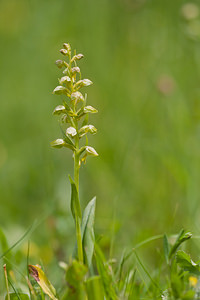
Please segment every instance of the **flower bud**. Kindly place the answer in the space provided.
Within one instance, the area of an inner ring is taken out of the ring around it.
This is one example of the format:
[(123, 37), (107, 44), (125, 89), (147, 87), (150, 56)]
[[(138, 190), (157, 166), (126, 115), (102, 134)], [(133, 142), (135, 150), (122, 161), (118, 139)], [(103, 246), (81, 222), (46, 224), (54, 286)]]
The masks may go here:
[(79, 60), (83, 58), (85, 56), (82, 54), (77, 54), (76, 57), (77, 60)]
[(78, 67), (73, 67), (71, 70), (72, 74), (79, 73), (80, 73), (80, 68)]
[(76, 135), (77, 133), (76, 129), (73, 127), (69, 127), (68, 129), (67, 127), (66, 134), (67, 135), (71, 135), (72, 137)]
[(79, 131), (80, 137), (81, 137), (88, 133), (88, 132), (92, 134), (94, 134), (98, 131), (97, 130), (93, 125), (86, 125), (82, 127)]
[(62, 60), (58, 60), (54, 63), (56, 64), (58, 68), (62, 68), (64, 65), (63, 61)]
[(92, 85), (93, 83), (91, 80), (87, 79), (82, 79), (84, 80), (79, 80), (75, 85), (74, 87), (77, 89), (81, 89), (80, 88)]
[(72, 59), (71, 62), (82, 59), (84, 56), (83, 54), (78, 54), (74, 56), (73, 57)]
[(66, 88), (62, 86), (58, 86), (53, 90), (53, 94), (59, 95), (63, 94), (67, 94), (68, 92), (67, 88)]
[(53, 115), (60, 115), (62, 113), (66, 112), (65, 106), (63, 105), (58, 105), (55, 109), (54, 108)]
[(84, 101), (84, 99), (83, 95), (79, 92), (75, 92), (71, 94), (71, 100), (76, 102), (83, 101)]
[(69, 43), (64, 43), (63, 46), (68, 52), (69, 53), (71, 53), (71, 48)]
[(83, 86), (89, 86), (93, 84), (94, 83), (90, 80), (88, 79), (84, 79), (82, 80)]
[(98, 156), (98, 154), (94, 148), (89, 146), (85, 146), (87, 147), (85, 149), (88, 155), (97, 156)]
[(59, 81), (59, 82), (61, 85), (65, 83), (68, 84), (69, 84), (70, 81), (71, 83), (71, 78), (69, 76), (66, 76), (62, 77)]
[(60, 50), (61, 54), (62, 54), (66, 56), (67, 55), (69, 55), (68, 51), (66, 49), (62, 49)]
[(69, 70), (70, 69), (66, 68), (63, 70), (63, 74), (66, 74), (64, 75), (69, 74)]
[(63, 139), (57, 139), (51, 142), (51, 146), (55, 148), (63, 148), (61, 147), (65, 146), (66, 143), (65, 142)]
[(91, 106), (85, 106), (83, 110), (84, 110), (84, 113), (97, 113), (98, 111), (98, 110)]

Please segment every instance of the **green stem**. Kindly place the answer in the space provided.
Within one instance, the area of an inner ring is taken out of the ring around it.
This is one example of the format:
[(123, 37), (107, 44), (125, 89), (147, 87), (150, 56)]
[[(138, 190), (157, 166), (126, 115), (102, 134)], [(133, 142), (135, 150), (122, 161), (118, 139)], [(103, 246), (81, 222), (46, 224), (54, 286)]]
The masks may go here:
[[(75, 138), (75, 143), (76, 149), (74, 152), (74, 180), (77, 190), (78, 196), (78, 200), (80, 203), (79, 196), (79, 156), (78, 152), (79, 148), (79, 138), (78, 134), (77, 134)], [(81, 219), (76, 214), (75, 219), (76, 235), (78, 254), (78, 260), (81, 262), (83, 262), (83, 250), (82, 245), (81, 226)], [(78, 127), (77, 121), (72, 119), (72, 124), (76, 129), (78, 133)], [(69, 56), (69, 69), (71, 73), (71, 53)], [(73, 87), (73, 83), (71, 80), (71, 92), (72, 94), (74, 90)], [(75, 102), (73, 109), (75, 113), (76, 111)]]
[[(76, 235), (77, 243), (78, 253), (78, 257), (79, 261), (83, 262), (83, 253), (82, 244), (81, 227), (81, 220), (78, 215), (77, 217), (76, 215)], [(78, 200), (79, 198), (79, 156), (78, 151), (77, 149), (74, 153), (74, 181), (77, 189), (78, 195)], [(76, 141), (76, 146), (78, 146), (79, 142), (78, 135)]]
[(83, 262), (83, 254), (82, 243), (81, 228), (81, 219), (78, 217), (76, 217), (76, 237), (77, 241), (78, 255), (78, 260), (81, 262)]

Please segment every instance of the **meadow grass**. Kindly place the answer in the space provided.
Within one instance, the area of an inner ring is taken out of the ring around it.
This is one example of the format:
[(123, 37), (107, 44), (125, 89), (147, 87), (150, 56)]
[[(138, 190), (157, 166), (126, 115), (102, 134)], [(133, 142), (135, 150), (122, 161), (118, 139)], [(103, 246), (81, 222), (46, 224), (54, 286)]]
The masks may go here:
[[(79, 90), (92, 84), (89, 79), (82, 79), (80, 69), (77, 64), (84, 56), (72, 51), (70, 45), (65, 43), (60, 51), (66, 60), (57, 60), (56, 64), (63, 74), (59, 81), (59, 85), (53, 90), (54, 94), (63, 96), (63, 102), (54, 109), (53, 114), (59, 116), (59, 122), (62, 136), (52, 142), (51, 146), (55, 148), (66, 148), (72, 151), (74, 163), (74, 176), (69, 178), (71, 189), (71, 213), (74, 220), (76, 241), (73, 252), (69, 256), (67, 262), (60, 261), (60, 266), (63, 270), (63, 282), (55, 288), (45, 274), (44, 268), (37, 264), (31, 264), (29, 256), (29, 243), (28, 243), (26, 264), (27, 273), (23, 273), (16, 265), (19, 253), (15, 249), (27, 236), (33, 228), (32, 227), (17, 241), (9, 248), (5, 234), (1, 231), (0, 237), (2, 254), (0, 258), (3, 262), (5, 285), (5, 299), (44, 299), (48, 297), (54, 300), (61, 299), (94, 300), (141, 299), (199, 299), (199, 286), (200, 266), (198, 262), (194, 262), (188, 253), (183, 247), (186, 242), (192, 238), (192, 233), (181, 230), (178, 235), (172, 236), (162, 235), (154, 236), (142, 241), (133, 248), (123, 252), (119, 261), (112, 256), (108, 257), (107, 251), (101, 245), (103, 237), (99, 236), (95, 237), (94, 228), (96, 201), (95, 197), (88, 202), (83, 212), (80, 201), (79, 184), (79, 172), (81, 165), (85, 163), (88, 156), (98, 156), (96, 150), (88, 144), (87, 134), (95, 134), (98, 130), (89, 123), (89, 114), (97, 113), (97, 109), (87, 104), (87, 94), (83, 95)], [(149, 244), (162, 240), (163, 245), (159, 252), (160, 262), (157, 268), (153, 269), (146, 266), (145, 260), (140, 258), (140, 249), (146, 245), (148, 250)], [(16, 279), (15, 272), (19, 274), (20, 279)]]
[[(88, 160), (86, 168), (81, 169), (80, 197), (82, 210), (93, 196), (97, 194), (97, 204), (95, 228), (97, 245), (94, 260), (94, 274), (103, 273), (107, 283), (103, 289), (108, 297), (108, 290), (123, 299), (128, 297), (148, 299), (170, 298), (198, 299), (198, 267), (180, 252), (169, 259), (166, 237), (162, 233), (166, 232), (170, 245), (174, 245), (177, 235), (170, 235), (180, 231), (181, 227), (190, 229), (195, 236), (178, 247), (190, 253), (195, 262), (199, 260), (199, 239), (195, 235), (199, 233), (199, 149), (200, 145), (199, 132), (200, 106), (199, 77), (200, 59), (199, 2), (195, 0), (190, 3), (184, 0), (170, 1), (120, 1), (64, 1), (2, 0), (0, 6), (0, 33), (2, 44), (0, 49), (1, 75), (1, 105), (0, 116), (2, 124), (0, 131), (0, 181), (1, 201), (0, 220), (5, 235), (1, 234), (2, 274), (0, 271), (0, 291), (3, 299), (6, 292), (3, 274), (3, 264), (7, 265), (10, 292), (21, 291), (29, 293), (26, 277), (28, 264), (40, 264), (55, 287), (59, 298), (66, 288), (65, 271), (58, 268), (58, 261), (67, 262), (74, 251), (76, 236), (70, 209), (70, 182), (66, 180), (66, 169), (73, 175), (73, 164), (68, 153), (61, 149), (59, 154), (48, 147), (48, 141), (58, 134), (49, 113), (56, 100), (50, 93), (55, 83), (55, 70), (50, 62), (57, 57), (56, 48), (66, 37), (86, 53), (86, 59), (79, 62), (96, 85), (90, 87), (89, 99), (100, 110), (94, 122), (99, 129), (98, 138), (89, 138), (100, 154), (100, 159)], [(24, 231), (35, 218), (44, 220), (33, 233), (29, 244), (25, 241), (17, 247)], [(45, 298), (37, 283), (30, 278), (33, 289), (38, 297)], [(92, 291), (93, 281), (88, 281), (88, 289)], [(95, 257), (100, 259), (97, 272)], [(112, 272), (112, 279), (105, 273)], [(61, 262), (62, 269), (67, 266)], [(60, 78), (60, 69), (56, 75)]]

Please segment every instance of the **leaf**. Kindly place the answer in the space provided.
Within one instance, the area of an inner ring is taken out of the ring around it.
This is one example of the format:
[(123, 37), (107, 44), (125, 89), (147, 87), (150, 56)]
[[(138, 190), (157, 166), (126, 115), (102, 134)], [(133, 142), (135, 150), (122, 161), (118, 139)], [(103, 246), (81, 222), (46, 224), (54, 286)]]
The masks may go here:
[(29, 265), (29, 272), (31, 276), (35, 279), (42, 289), (44, 293), (48, 295), (51, 299), (56, 300), (57, 300), (56, 295), (56, 291), (55, 289), (48, 279), (43, 271), (39, 265)]
[(9, 298), (7, 293), (7, 296), (6, 294), (5, 300), (8, 300), (10, 297), (10, 300), (20, 300), (18, 299), (23, 300), (30, 300), (29, 296), (27, 294), (23, 293), (17, 293), (19, 294), (15, 293), (9, 293)]
[(77, 189), (75, 183), (71, 177), (69, 174), (69, 178), (71, 185), (71, 211), (74, 218), (75, 220), (77, 216), (78, 217), (81, 218), (81, 214), (80, 201), (79, 201)]
[(132, 255), (133, 251), (132, 251), (128, 253), (129, 255), (127, 256), (126, 250), (124, 250), (121, 257), (117, 268), (116, 273), (118, 275), (119, 281), (120, 282), (122, 278), (122, 274), (124, 265), (127, 259)]
[(82, 127), (86, 125), (87, 125), (89, 117), (88, 118), (88, 114), (86, 114), (82, 123)]
[(176, 251), (179, 246), (184, 242), (192, 237), (192, 234), (190, 232), (186, 232), (182, 229), (179, 234), (175, 242), (170, 251), (169, 256), (169, 260)]
[(166, 233), (165, 235), (164, 233), (163, 240), (164, 254), (167, 264), (169, 263), (169, 255), (170, 247), (167, 236), (166, 237)]
[(193, 262), (190, 256), (190, 255), (185, 252), (181, 250), (179, 250), (178, 252), (177, 250), (176, 259), (177, 263), (186, 271), (188, 271), (193, 274), (200, 275), (200, 267), (198, 263)]
[(82, 233), (82, 241), (84, 253), (84, 258), (85, 264), (89, 267), (90, 267), (94, 250), (94, 238), (95, 240), (94, 233), (94, 223), (95, 215), (96, 201), (96, 197), (94, 197), (88, 204), (85, 209), (83, 214), (82, 227), (81, 229)]
[(67, 136), (63, 131), (64, 136), (64, 140), (67, 144), (71, 145), (71, 149), (73, 149), (74, 151), (75, 147), (75, 146), (73, 142), (69, 136)]
[(88, 300), (104, 300), (103, 285), (102, 287), (101, 277), (99, 276), (92, 276), (94, 277), (90, 277), (86, 282), (86, 287), (88, 298)]
[(151, 273), (150, 275), (150, 273), (146, 268), (140, 259), (137, 253), (136, 252), (135, 250), (134, 253), (138, 262), (146, 274), (149, 278), (151, 282), (157, 289), (161, 291), (160, 287), (159, 286), (155, 280), (153, 278)]
[(124, 293), (124, 297), (128, 296), (128, 298), (129, 300), (131, 299), (135, 299), (133, 298), (134, 296), (134, 291), (136, 283), (135, 280), (136, 273), (136, 269), (133, 270), (132, 266), (127, 273), (126, 271), (126, 275), (124, 279), (124, 283), (123, 287)]
[(106, 262), (104, 255), (99, 246), (95, 243), (95, 258), (98, 271), (102, 281), (103, 287), (105, 294), (105, 299), (114, 300), (118, 299), (117, 294), (117, 287), (115, 283), (114, 277), (113, 275), (111, 266)]
[(186, 292), (181, 295), (181, 299), (184, 300), (191, 300), (195, 299), (195, 291), (194, 290), (190, 290)]
[(183, 285), (180, 277), (177, 273), (173, 273), (172, 275), (171, 273), (171, 286), (173, 295), (175, 299), (180, 299), (181, 294), (183, 290)]

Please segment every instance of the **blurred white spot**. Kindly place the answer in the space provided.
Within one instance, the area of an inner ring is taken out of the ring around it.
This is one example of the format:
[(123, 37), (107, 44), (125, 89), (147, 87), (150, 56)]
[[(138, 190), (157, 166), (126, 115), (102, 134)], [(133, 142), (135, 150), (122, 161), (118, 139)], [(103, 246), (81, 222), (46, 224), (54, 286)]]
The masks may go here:
[(163, 94), (167, 96), (173, 93), (173, 92), (175, 88), (175, 83), (173, 78), (167, 75), (161, 75), (157, 82), (157, 87), (159, 91)]
[(182, 16), (187, 20), (191, 20), (196, 19), (199, 15), (199, 9), (197, 5), (193, 3), (187, 3), (183, 5), (181, 9)]

